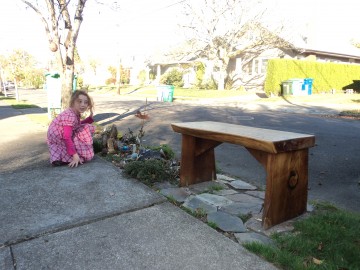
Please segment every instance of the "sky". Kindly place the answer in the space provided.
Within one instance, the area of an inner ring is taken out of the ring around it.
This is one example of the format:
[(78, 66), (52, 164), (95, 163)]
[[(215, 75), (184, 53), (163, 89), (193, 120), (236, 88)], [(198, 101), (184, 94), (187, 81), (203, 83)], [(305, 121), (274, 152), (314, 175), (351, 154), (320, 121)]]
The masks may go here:
[[(177, 29), (176, 15), (180, 7), (175, 4), (182, 1), (178, 0), (155, 0), (151, 1), (141, 0), (134, 0), (130, 1), (118, 0), (122, 9), (115, 11), (106, 6), (97, 4), (92, 0), (88, 0), (84, 10), (84, 19), (80, 29), (80, 33), (77, 40), (80, 56), (96, 59), (114, 60), (119, 54), (127, 56), (140, 53), (147, 54), (155, 50), (165, 48), (170, 45), (178, 44), (181, 34)], [(37, 14), (31, 9), (24, 9), (25, 5), (20, 0), (0, 0), (0, 55), (18, 48), (24, 48), (30, 53), (38, 58), (47, 59), (51, 53), (48, 48), (44, 27)]]
[[(127, 57), (137, 54), (147, 55), (156, 50), (164, 50), (178, 43), (184, 38), (178, 26), (178, 19), (177, 15), (180, 11), (181, 0), (134, 0), (130, 1), (120, 0), (106, 0), (110, 2), (118, 2), (120, 10), (114, 11), (106, 6), (99, 6), (92, 0), (88, 0), (84, 10), (84, 17), (77, 43), (81, 58), (96, 59), (103, 61), (113, 61), (119, 57)], [(348, 40), (352, 37), (356, 38), (360, 37), (358, 14), (360, 7), (358, 0), (327, 1), (323, 0), (266, 0), (274, 20), (282, 21), (296, 32), (307, 31), (312, 41), (316, 45), (330, 44), (334, 46), (342, 40)], [(43, 60), (51, 57), (43, 25), (33, 10), (27, 9), (20, 0), (0, 0), (0, 55), (18, 48), (24, 49), (37, 58)]]

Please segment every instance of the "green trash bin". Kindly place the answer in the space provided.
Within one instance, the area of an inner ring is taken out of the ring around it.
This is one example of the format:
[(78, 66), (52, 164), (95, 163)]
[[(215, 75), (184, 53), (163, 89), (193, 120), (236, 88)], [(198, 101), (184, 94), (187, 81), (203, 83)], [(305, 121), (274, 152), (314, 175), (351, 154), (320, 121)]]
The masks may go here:
[(169, 102), (173, 102), (174, 86), (172, 85), (161, 85), (157, 86), (157, 99), (158, 101)]
[(61, 112), (61, 83), (60, 74), (55, 72), (56, 73), (47, 73), (45, 74), (46, 82), (46, 88), (48, 100), (48, 118), (51, 119), (55, 118), (55, 116)]
[(77, 75), (74, 75), (73, 80), (73, 92), (77, 90)]

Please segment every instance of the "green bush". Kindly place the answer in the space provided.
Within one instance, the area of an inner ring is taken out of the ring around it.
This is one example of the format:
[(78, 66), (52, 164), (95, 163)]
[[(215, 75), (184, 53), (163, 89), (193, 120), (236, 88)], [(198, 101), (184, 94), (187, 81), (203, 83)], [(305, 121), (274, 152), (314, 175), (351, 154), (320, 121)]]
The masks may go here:
[(184, 85), (183, 78), (183, 73), (178, 69), (174, 68), (172, 69), (161, 76), (160, 81), (161, 84), (169, 85), (173, 85), (177, 87), (181, 87)]
[(150, 146), (147, 148), (154, 150), (158, 150), (162, 149), (163, 150), (166, 157), (166, 159), (170, 160), (171, 159), (175, 158), (175, 153), (172, 148), (168, 145), (167, 144), (163, 144), (159, 146)]
[(314, 61), (286, 59), (273, 59), (268, 61), (267, 72), (264, 88), (267, 94), (273, 93), (279, 95), (281, 94), (281, 85), (283, 81), (294, 78), (312, 78), (313, 80), (312, 93), (320, 93), (324, 91), (328, 91), (333, 89), (340, 90), (348, 88), (360, 91), (357, 88), (356, 81), (360, 80), (360, 66), (351, 64), (330, 63), (326, 63)]
[(204, 80), (200, 86), (200, 89), (211, 90), (215, 90), (217, 89), (217, 85), (214, 79), (211, 78), (211, 79), (206, 80), (204, 83)]
[(84, 85), (84, 82), (83, 77), (78, 76), (77, 79), (77, 85), (78, 89), (83, 89)]
[(141, 84), (143, 85), (145, 83), (146, 79), (146, 72), (145, 70), (141, 70), (138, 75), (138, 79), (140, 83)]
[(107, 79), (106, 79), (105, 83), (106, 85), (115, 84), (116, 82), (116, 78), (109, 78)]
[(124, 166), (124, 170), (126, 174), (139, 180), (147, 184), (151, 184), (157, 182), (162, 182), (169, 179), (171, 176), (167, 169), (167, 165), (164, 161), (155, 159), (150, 159), (143, 161), (133, 161), (128, 163)]
[(202, 62), (198, 62), (195, 67), (196, 71), (196, 86), (200, 88), (202, 84), (204, 75), (205, 73), (205, 66)]

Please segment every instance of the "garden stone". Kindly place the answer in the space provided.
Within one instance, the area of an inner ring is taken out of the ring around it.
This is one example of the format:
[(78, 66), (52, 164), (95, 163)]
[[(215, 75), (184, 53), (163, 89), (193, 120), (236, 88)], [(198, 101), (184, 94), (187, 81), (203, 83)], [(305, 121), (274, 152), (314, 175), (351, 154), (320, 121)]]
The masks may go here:
[(202, 200), (196, 196), (190, 195), (185, 201), (183, 205), (185, 207), (189, 209), (194, 212), (198, 210), (198, 209), (202, 209), (207, 214), (212, 213), (210, 212), (215, 212), (217, 211), (217, 207), (206, 202)]
[(225, 197), (235, 202), (246, 203), (250, 203), (262, 205), (263, 204), (263, 200), (246, 194), (238, 193), (237, 194), (233, 194), (227, 195)]
[(247, 232), (245, 233), (235, 233), (234, 235), (240, 244), (248, 243), (252, 243), (254, 242), (266, 245), (269, 245), (274, 246), (274, 242), (269, 238), (261, 234), (256, 233), (252, 232)]
[(232, 215), (238, 216), (241, 215), (245, 215), (258, 213), (260, 212), (262, 208), (262, 204), (252, 203), (235, 202), (231, 204), (220, 208), (222, 209), (221, 210)]
[(246, 191), (245, 193), (252, 196), (257, 197), (264, 200), (265, 198), (265, 191), (259, 191), (253, 190), (251, 191)]
[(160, 193), (165, 196), (168, 197), (172, 198), (177, 201), (177, 202), (182, 203), (186, 200), (187, 197), (191, 195), (191, 192), (186, 189), (182, 188), (166, 188), (168, 189), (164, 189), (160, 190)]
[(191, 185), (188, 187), (193, 193), (197, 194), (209, 191), (210, 190), (214, 187), (218, 187), (220, 186), (225, 189), (227, 186), (221, 183), (220, 183), (213, 181), (208, 181), (206, 182), (202, 182), (197, 184)]
[(213, 194), (221, 196), (230, 195), (237, 194), (239, 193), (235, 190), (231, 189), (222, 189), (224, 190), (214, 191)]
[(256, 187), (245, 182), (241, 180), (237, 180), (230, 182), (229, 185), (236, 189), (245, 190), (254, 190), (258, 189)]
[(247, 231), (241, 219), (237, 217), (233, 216), (221, 211), (217, 211), (219, 212), (215, 212), (208, 214), (207, 218), (207, 222), (211, 222), (216, 224), (219, 229), (226, 232), (238, 232), (238, 233)]
[(196, 197), (205, 202), (215, 206), (217, 207), (221, 207), (232, 204), (233, 202), (225, 197), (212, 194), (207, 193), (203, 193), (196, 196)]
[(274, 233), (280, 233), (293, 231), (294, 229), (293, 223), (295, 219), (289, 220), (285, 222), (276, 225), (266, 230), (262, 227), (262, 215), (260, 214), (254, 214), (245, 224), (245, 226), (250, 230), (256, 232), (261, 233), (267, 236), (269, 236), (273, 234)]
[(156, 182), (153, 184), (153, 188), (156, 190), (159, 190), (171, 188), (177, 188), (177, 186), (167, 181), (163, 182)]
[(223, 185), (227, 186), (229, 183), (228, 181), (222, 180), (216, 179), (218, 180), (214, 180), (214, 181)]
[(236, 180), (236, 179), (233, 178), (225, 175), (219, 174), (217, 174), (217, 180), (221, 180), (229, 182)]

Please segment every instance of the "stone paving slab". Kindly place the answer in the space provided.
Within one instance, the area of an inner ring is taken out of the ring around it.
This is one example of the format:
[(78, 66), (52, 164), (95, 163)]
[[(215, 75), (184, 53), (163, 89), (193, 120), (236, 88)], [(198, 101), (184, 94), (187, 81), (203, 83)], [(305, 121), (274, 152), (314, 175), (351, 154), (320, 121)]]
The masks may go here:
[(228, 232), (240, 232), (238, 233), (246, 232), (247, 230), (242, 221), (239, 217), (234, 216), (221, 211), (210, 213), (207, 216), (207, 221), (210, 222), (215, 223), (217, 227), (223, 231)]
[(239, 193), (238, 194), (234, 194), (226, 195), (225, 197), (235, 202), (251, 203), (256, 204), (262, 205), (264, 201), (262, 199), (245, 194)]
[(176, 207), (167, 202), (161, 204), (117, 216), (82, 226), (44, 236), (40, 238), (18, 244), (13, 246), (13, 252), (17, 265), (17, 270), (60, 269), (85, 269), (89, 270), (96, 269), (190, 269), (228, 269), (267, 270), (276, 268), (272, 265), (247, 251), (240, 245), (232, 241), (200, 221)]
[(236, 233), (234, 234), (236, 238), (239, 242), (241, 244), (254, 242), (266, 245), (275, 245), (273, 241), (269, 238), (261, 234), (253, 232), (247, 232), (245, 233)]
[(161, 202), (165, 201), (166, 199), (138, 181), (124, 178), (120, 170), (111, 164), (97, 157), (93, 161), (75, 168), (61, 167), (53, 167), (49, 165), (12, 172), (0, 174), (0, 203), (1, 207), (0, 216), (0, 245), (12, 243), (33, 237), (46, 232), (59, 230), (92, 221), (100, 218), (138, 209)]

